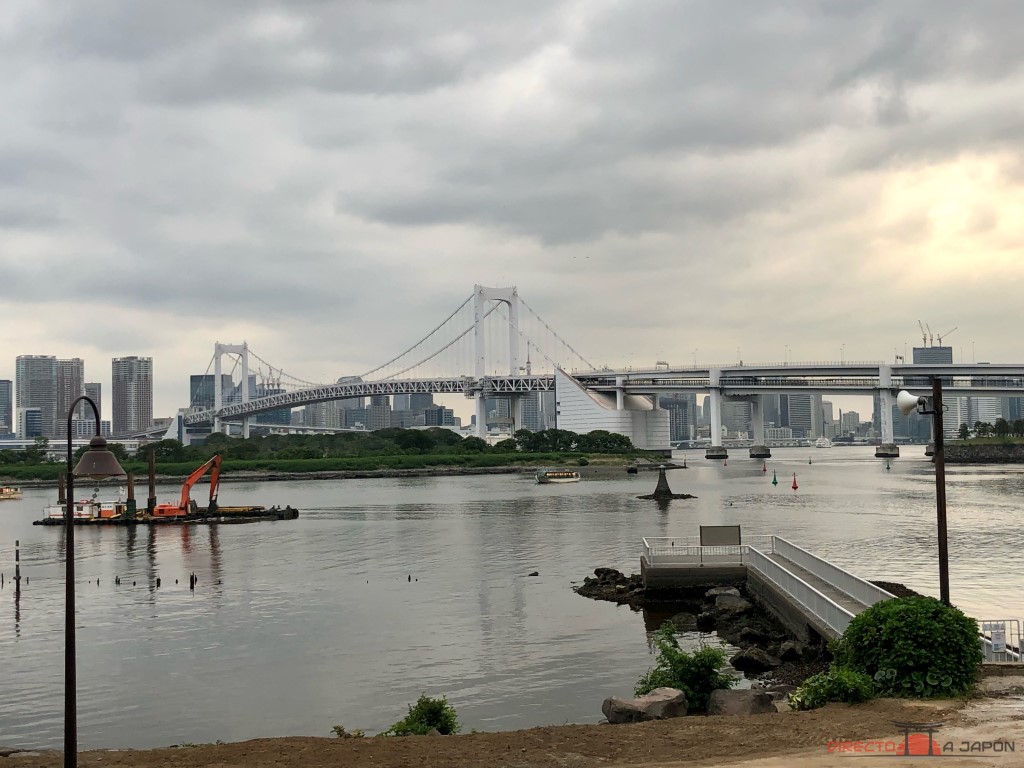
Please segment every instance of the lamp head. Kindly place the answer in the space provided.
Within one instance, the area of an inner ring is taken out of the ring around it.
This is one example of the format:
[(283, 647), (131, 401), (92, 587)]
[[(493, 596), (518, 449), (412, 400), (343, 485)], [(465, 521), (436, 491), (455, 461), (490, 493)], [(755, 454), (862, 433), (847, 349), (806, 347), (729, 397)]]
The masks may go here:
[(86, 477), (97, 480), (115, 476), (123, 476), (127, 474), (120, 465), (113, 453), (108, 449), (106, 440), (101, 436), (97, 435), (92, 438), (88, 450), (83, 454), (72, 474), (77, 477)]
[(927, 406), (927, 398), (923, 396), (916, 396), (903, 389), (897, 394), (896, 401), (897, 406), (904, 416), (909, 415), (910, 412), (921, 406)]

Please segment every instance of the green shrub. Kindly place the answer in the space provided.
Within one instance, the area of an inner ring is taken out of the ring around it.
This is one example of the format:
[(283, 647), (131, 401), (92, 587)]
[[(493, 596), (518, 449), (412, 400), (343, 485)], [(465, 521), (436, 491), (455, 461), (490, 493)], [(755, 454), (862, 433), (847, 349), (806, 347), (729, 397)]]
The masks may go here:
[(458, 733), (460, 729), (455, 709), (448, 703), (445, 697), (434, 699), (421, 695), (414, 706), (409, 706), (408, 716), (391, 726), (384, 734), (392, 736), (423, 735), (434, 729), (445, 735)]
[(634, 695), (641, 696), (659, 687), (672, 687), (686, 692), (689, 713), (706, 712), (710, 695), (713, 690), (731, 688), (736, 679), (721, 671), (726, 661), (722, 648), (706, 646), (691, 654), (681, 649), (676, 638), (675, 627), (667, 621), (656, 634), (653, 641), (657, 649), (656, 665), (637, 682)]
[(348, 731), (343, 725), (336, 725), (332, 727), (332, 731), (338, 738), (362, 738), (365, 736), (365, 732), (361, 729), (355, 729), (352, 731)]
[(826, 671), (807, 678), (789, 698), (790, 703), (795, 709), (806, 710), (818, 708), (829, 702), (858, 703), (871, 699), (875, 693), (874, 679), (867, 675), (849, 668), (837, 666), (833, 664)]
[(838, 665), (849, 667), (872, 677), (878, 694), (882, 696), (913, 697), (957, 696), (968, 692), (973, 686), (977, 669), (983, 660), (976, 622), (958, 610), (930, 597), (917, 596), (881, 601), (854, 617), (843, 636), (833, 643), (832, 650)]

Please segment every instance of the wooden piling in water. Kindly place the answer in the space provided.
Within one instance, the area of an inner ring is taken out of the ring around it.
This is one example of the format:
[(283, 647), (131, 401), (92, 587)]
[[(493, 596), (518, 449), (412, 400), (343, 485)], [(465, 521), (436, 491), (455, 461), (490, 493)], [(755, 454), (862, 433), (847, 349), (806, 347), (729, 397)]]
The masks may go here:
[(155, 453), (153, 449), (148, 450), (148, 470), (149, 492), (147, 503), (147, 513), (152, 515), (156, 505), (155, 480)]
[(16, 540), (15, 559), (15, 586), (16, 598), (20, 592), (20, 583), (21, 579), (20, 568), (20, 540)]
[(66, 476), (64, 471), (61, 471), (58, 476), (58, 504), (62, 505), (66, 505)]
[(130, 518), (134, 518), (136, 514), (137, 510), (134, 485), (134, 472), (127, 472), (127, 488), (126, 515)]

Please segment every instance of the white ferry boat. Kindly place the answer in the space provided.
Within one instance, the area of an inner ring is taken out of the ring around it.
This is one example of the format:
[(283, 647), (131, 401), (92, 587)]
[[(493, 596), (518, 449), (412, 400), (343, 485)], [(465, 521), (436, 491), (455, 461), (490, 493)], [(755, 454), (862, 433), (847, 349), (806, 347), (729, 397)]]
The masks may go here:
[(540, 469), (536, 474), (537, 483), (543, 484), (556, 483), (566, 483), (579, 482), (581, 478), (580, 473), (576, 471), (567, 469)]
[(832, 448), (833, 446), (832, 442), (826, 437), (823, 436), (818, 438), (814, 444), (816, 448)]

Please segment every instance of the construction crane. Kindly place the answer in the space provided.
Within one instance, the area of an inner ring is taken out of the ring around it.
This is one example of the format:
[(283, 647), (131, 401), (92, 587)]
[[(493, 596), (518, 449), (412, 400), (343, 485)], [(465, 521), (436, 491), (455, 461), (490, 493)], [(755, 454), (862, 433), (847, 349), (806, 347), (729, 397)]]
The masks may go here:
[(937, 338), (941, 347), (943, 343), (943, 339), (947, 337), (956, 330), (959, 328), (955, 327), (944, 333), (940, 334), (936, 334), (936, 338)]
[(152, 513), (152, 517), (171, 518), (182, 517), (197, 512), (195, 503), (190, 497), (190, 490), (208, 470), (211, 471), (208, 513), (212, 514), (217, 509), (217, 496), (221, 463), (221, 458), (219, 454), (215, 454), (214, 456), (190, 474), (181, 487), (180, 504), (157, 504)]
[(922, 347), (928, 347), (928, 338), (926, 333), (925, 328), (921, 321), (919, 319), (918, 323), (922, 334)]

